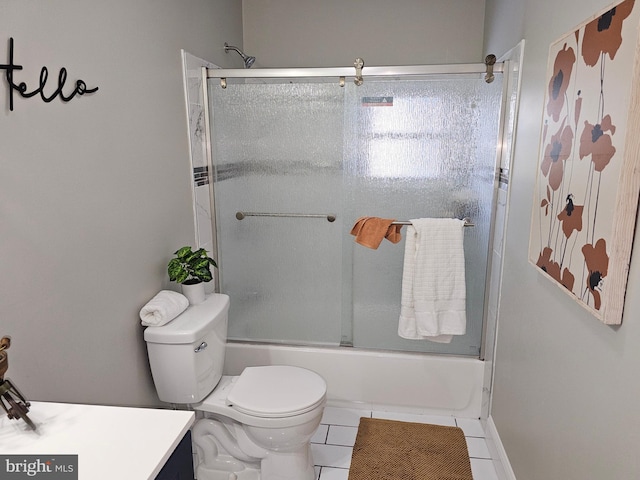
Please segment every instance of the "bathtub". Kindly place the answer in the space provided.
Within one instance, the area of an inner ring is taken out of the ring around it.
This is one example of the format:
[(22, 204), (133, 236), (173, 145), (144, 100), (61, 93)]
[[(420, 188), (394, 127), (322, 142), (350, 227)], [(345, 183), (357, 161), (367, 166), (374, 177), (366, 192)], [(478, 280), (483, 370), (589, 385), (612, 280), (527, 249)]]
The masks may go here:
[(226, 375), (239, 375), (245, 367), (250, 366), (283, 364), (304, 367), (315, 371), (324, 377), (327, 383), (327, 405), (352, 408), (428, 414), (449, 415), (466, 418), (479, 418), (481, 413), (484, 363), (478, 359), (453, 356), (378, 351), (344, 347), (308, 347), (237, 342), (227, 343), (224, 371)]

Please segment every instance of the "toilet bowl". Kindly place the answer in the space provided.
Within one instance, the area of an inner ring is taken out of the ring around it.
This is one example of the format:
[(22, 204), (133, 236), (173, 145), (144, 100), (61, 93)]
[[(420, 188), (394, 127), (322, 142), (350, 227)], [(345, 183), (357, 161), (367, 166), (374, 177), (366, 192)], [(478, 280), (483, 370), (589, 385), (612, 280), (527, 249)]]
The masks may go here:
[[(223, 464), (240, 458), (245, 464), (235, 471), (238, 479), (252, 479), (253, 471), (259, 468), (261, 480), (313, 480), (315, 476), (310, 448), (310, 440), (320, 424), (325, 402), (324, 380), (315, 373), (301, 368), (284, 366), (267, 367), (249, 367), (238, 377), (223, 377), (214, 391), (202, 402), (195, 406), (196, 411), (203, 412), (204, 418), (196, 423), (193, 432), (193, 440), (203, 460), (198, 469), (198, 478), (209, 478), (204, 475)], [(270, 385), (267, 378), (276, 380)]]
[(160, 400), (174, 404), (184, 404), (197, 412), (198, 419), (193, 428), (192, 436), (197, 455), (196, 477), (200, 480), (313, 480), (315, 476), (310, 445), (311, 438), (319, 426), (326, 399), (326, 383), (320, 375), (308, 369), (283, 365), (248, 367), (238, 376), (222, 376), (229, 304), (229, 296), (212, 293), (203, 303), (189, 307), (185, 312), (168, 324), (158, 327), (148, 327), (144, 333), (154, 383)]

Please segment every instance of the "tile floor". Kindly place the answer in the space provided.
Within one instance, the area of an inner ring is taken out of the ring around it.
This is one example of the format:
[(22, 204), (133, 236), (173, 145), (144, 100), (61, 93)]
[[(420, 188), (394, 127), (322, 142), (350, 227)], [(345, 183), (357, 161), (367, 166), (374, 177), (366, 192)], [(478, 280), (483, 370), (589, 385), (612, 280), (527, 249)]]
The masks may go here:
[(395, 420), (451, 426), (458, 426), (464, 431), (471, 460), (471, 467), (474, 480), (498, 480), (485, 439), (485, 435), (479, 420), (459, 418), (445, 416), (423, 415), (352, 409), (347, 408), (326, 407), (319, 429), (312, 439), (312, 451), (316, 468), (316, 480), (347, 480), (352, 451), (355, 440), (360, 417), (382, 418)]

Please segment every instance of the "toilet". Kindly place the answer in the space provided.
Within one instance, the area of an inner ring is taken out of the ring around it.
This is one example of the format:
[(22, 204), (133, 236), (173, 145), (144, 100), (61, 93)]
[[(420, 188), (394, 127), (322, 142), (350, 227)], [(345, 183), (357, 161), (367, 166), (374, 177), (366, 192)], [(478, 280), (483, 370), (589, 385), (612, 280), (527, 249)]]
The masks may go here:
[(209, 294), (203, 303), (191, 306), (172, 321), (162, 326), (147, 327), (144, 333), (153, 380), (160, 400), (168, 403), (187, 406), (199, 412), (192, 433), (198, 460), (196, 475), (198, 480), (313, 480), (315, 476), (310, 446), (310, 440), (320, 423), (326, 400), (326, 382), (319, 374), (304, 368), (281, 365), (248, 367), (238, 376), (223, 376), (228, 316), (230, 302), (227, 294)]

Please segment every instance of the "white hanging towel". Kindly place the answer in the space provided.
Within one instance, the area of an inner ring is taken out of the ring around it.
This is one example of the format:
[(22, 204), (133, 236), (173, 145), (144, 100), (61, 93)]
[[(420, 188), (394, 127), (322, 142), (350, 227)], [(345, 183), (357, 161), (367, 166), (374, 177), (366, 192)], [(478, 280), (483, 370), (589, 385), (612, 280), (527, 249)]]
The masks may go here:
[(466, 331), (466, 293), (464, 247), (464, 220), (444, 218), (425, 218), (411, 220), (412, 225), (407, 228), (402, 284), (401, 310), (398, 331), (399, 336), (409, 339), (424, 339), (441, 343), (450, 343), (453, 335), (464, 335)]

